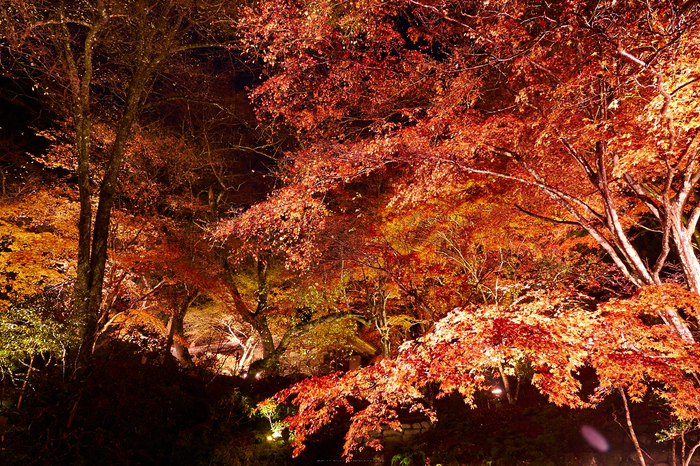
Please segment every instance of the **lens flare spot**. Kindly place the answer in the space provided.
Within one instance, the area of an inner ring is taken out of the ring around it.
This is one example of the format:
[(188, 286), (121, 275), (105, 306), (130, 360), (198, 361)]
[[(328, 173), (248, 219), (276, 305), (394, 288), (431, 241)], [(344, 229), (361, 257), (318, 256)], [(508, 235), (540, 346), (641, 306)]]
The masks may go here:
[(583, 425), (580, 430), (582, 436), (590, 446), (599, 452), (606, 452), (610, 450), (610, 446), (605, 436), (596, 429), (592, 427), (587, 425)]

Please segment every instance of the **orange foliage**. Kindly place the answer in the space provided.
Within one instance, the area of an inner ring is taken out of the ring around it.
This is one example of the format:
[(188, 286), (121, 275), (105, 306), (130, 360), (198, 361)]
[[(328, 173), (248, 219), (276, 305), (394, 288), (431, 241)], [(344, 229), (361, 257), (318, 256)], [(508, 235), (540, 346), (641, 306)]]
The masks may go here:
[(77, 242), (77, 230), (74, 220), (79, 207), (75, 199), (76, 195), (71, 190), (51, 189), (34, 192), (19, 199), (5, 199), (0, 204), (0, 269), (2, 299), (0, 299), (0, 308), (9, 305), (9, 299), (19, 299), (39, 293), (44, 287), (70, 281), (74, 273)]
[[(430, 384), (438, 386), (438, 397), (458, 391), (467, 404), (474, 406), (475, 392), (489, 389), (486, 373), (497, 366), (509, 373), (517, 362), (529, 364), (535, 372), (531, 382), (555, 404), (573, 407), (593, 406), (609, 394), (623, 387), (637, 402), (650, 389), (667, 402), (674, 416), (682, 420), (700, 419), (700, 388), (692, 375), (700, 371), (700, 347), (696, 344), (688, 345), (657, 318), (672, 304), (687, 312), (697, 312), (698, 297), (674, 285), (644, 288), (635, 298), (614, 301), (595, 307), (587, 296), (562, 292), (539, 292), (528, 295), (509, 306), (489, 306), (457, 309), (437, 323), (433, 331), (420, 339), (403, 343), (396, 359), (384, 359), (375, 365), (347, 373), (306, 380), (275, 395), (274, 400), (298, 405), (298, 412), (285, 420), (295, 434), (295, 455), (301, 451), (308, 436), (318, 431), (342, 411), (352, 413), (351, 426), (345, 438), (345, 456), (351, 458), (354, 450), (366, 447), (382, 448), (373, 433), (385, 426), (399, 429), (398, 408), (424, 413), (433, 422), (437, 419), (423, 388)], [(587, 400), (580, 397), (579, 369), (590, 366), (596, 370), (599, 382), (594, 396)]]

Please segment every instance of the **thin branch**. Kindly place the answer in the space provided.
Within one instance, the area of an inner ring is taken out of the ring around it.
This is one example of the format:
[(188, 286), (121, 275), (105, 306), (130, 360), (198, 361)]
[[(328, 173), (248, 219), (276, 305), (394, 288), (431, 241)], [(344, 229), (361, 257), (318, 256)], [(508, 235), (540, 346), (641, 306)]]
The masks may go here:
[(689, 85), (695, 82), (700, 81), (700, 77), (697, 77), (681, 85), (672, 91), (670, 94), (672, 96), (677, 92)]
[(633, 176), (628, 173), (624, 173), (623, 178), (628, 186), (633, 190), (636, 196), (647, 208), (657, 220), (661, 220), (662, 212), (656, 204), (655, 199), (650, 196), (640, 183), (636, 181)]
[[(516, 181), (528, 185), (537, 187), (541, 189), (554, 201), (570, 213), (582, 227), (584, 227), (612, 259), (618, 268), (628, 280), (637, 286), (643, 286), (645, 283), (633, 274), (617, 252), (615, 248), (605, 236), (593, 223), (578, 212), (572, 203), (582, 206), (595, 214), (597, 221), (604, 222), (603, 217), (581, 200), (560, 191), (544, 182), (527, 180), (523, 178), (492, 171), (463, 166), (459, 167), (469, 173), (474, 173), (488, 175)], [(445, 160), (453, 163), (457, 163), (451, 160)]]
[(560, 224), (572, 225), (581, 226), (579, 222), (573, 221), (559, 220), (552, 218), (540, 215), (533, 212), (527, 210), (516, 204), (513, 205), (522, 212), (528, 215), (541, 220), (553, 223)]

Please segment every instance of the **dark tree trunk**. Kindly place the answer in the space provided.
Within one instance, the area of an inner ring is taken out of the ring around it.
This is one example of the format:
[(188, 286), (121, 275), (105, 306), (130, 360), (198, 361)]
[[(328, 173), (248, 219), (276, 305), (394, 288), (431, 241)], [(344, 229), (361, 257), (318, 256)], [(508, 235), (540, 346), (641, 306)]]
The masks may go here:
[(165, 357), (169, 358), (171, 354), (182, 366), (188, 370), (193, 370), (195, 366), (187, 347), (183, 346), (179, 340), (174, 335), (184, 336), (184, 319), (189, 308), (192, 304), (199, 296), (200, 292), (190, 293), (188, 292), (178, 308), (173, 313), (169, 321), (168, 328), (168, 334), (165, 349)]

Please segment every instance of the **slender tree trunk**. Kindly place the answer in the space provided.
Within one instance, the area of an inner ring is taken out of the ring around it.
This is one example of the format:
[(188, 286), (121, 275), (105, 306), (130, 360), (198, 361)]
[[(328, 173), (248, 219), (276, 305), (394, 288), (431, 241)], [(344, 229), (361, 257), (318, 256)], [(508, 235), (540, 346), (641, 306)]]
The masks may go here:
[(383, 293), (379, 293), (380, 303), (375, 302), (374, 305), (377, 309), (376, 318), (376, 325), (381, 337), (380, 341), (381, 345), (382, 356), (385, 358), (391, 358), (391, 349), (390, 330), (386, 311), (386, 307), (388, 296)]
[(646, 464), (643, 453), (640, 446), (633, 427), (626, 395), (624, 391), (624, 388), (620, 388), (620, 392), (622, 399), (625, 411), (626, 421), (628, 427), (629, 433), (635, 447), (636, 452), (641, 465), (642, 466), (646, 466)]
[(685, 278), (691, 291), (700, 294), (700, 263), (691, 242), (693, 237), (688, 235), (682, 227), (680, 218), (675, 218), (668, 220), (673, 222), (671, 232)]
[(258, 344), (259, 340), (256, 336), (252, 336), (247, 339), (245, 343), (241, 345), (243, 349), (243, 353), (240, 355), (240, 359), (238, 361), (237, 374), (240, 374), (241, 370), (245, 367), (250, 367), (252, 358), (254, 354), (254, 351)]
[(676, 438), (673, 438), (672, 441), (672, 447), (671, 451), (672, 455), (672, 466), (678, 466), (677, 463), (677, 453), (676, 451), (677, 447), (676, 442), (677, 444)]
[(66, 26), (63, 1), (59, 10), (62, 21), (64, 20), (62, 29), (63, 37), (57, 49), (68, 72), (73, 101), (72, 109), (75, 132), (75, 147), (78, 163), (78, 181), (80, 204), (80, 211), (78, 223), (78, 233), (79, 237), (76, 280), (74, 288), (73, 306), (80, 322), (81, 344), (76, 362), (79, 364), (88, 362), (90, 357), (96, 332), (97, 318), (90, 310), (90, 292), (92, 281), (91, 264), (92, 208), (90, 186), (90, 161), (91, 127), (90, 111), (91, 103), (92, 60), (94, 46), (101, 29), (108, 21), (102, 9), (100, 16), (87, 35), (81, 52), (82, 72), (78, 68), (71, 46), (70, 34)]
[[(516, 404), (518, 393), (513, 394), (513, 389), (511, 385), (507, 375), (503, 369), (502, 363), (499, 360), (498, 367), (504, 387), (504, 392), (505, 390), (507, 400), (510, 405), (514, 405)], [(519, 391), (519, 384), (518, 389)]]
[[(683, 453), (684, 457), (684, 461), (683, 466), (690, 466), (690, 463), (694, 455), (698, 448), (700, 448), (700, 441), (698, 441), (692, 448), (688, 453), (686, 457), (685, 454), (685, 450)], [(675, 455), (674, 458), (675, 460)]]

